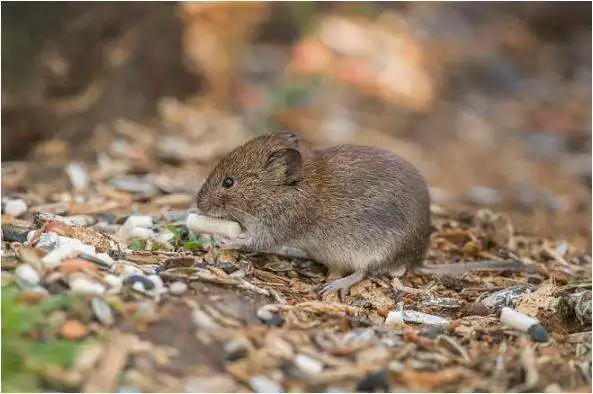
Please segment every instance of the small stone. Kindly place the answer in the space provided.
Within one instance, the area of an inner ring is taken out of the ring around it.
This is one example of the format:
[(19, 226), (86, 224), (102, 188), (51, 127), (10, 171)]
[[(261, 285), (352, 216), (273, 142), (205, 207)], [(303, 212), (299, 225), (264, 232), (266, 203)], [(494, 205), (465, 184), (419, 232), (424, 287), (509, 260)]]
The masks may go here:
[(224, 344), (224, 351), (226, 355), (226, 359), (229, 361), (237, 361), (247, 356), (249, 343), (245, 341), (237, 340), (232, 340)]
[(127, 278), (135, 275), (142, 276), (144, 272), (139, 268), (131, 264), (125, 263), (124, 261), (113, 266), (111, 270), (114, 274), (122, 276), (123, 278)]
[(75, 320), (68, 320), (60, 329), (60, 335), (64, 338), (70, 340), (75, 340), (80, 339), (86, 336), (88, 332), (87, 328), (84, 324), (79, 321)]
[(299, 354), (295, 357), (294, 362), (295, 366), (303, 373), (309, 375), (315, 375), (321, 373), (324, 368), (323, 363), (313, 358), (303, 354)]
[(26, 303), (29, 304), (37, 304), (47, 296), (48, 295), (38, 291), (28, 290), (30, 291), (24, 291), (21, 295), (21, 300)]
[[(139, 275), (133, 275), (128, 277), (124, 280), (124, 284), (129, 285), (141, 291), (150, 291), (155, 288), (155, 284), (151, 280), (146, 277)], [(140, 288), (135, 286), (142, 286)]]
[(72, 185), (74, 189), (81, 190), (87, 189), (89, 185), (89, 178), (86, 170), (81, 164), (73, 163), (75, 164), (70, 164), (66, 167), (66, 171)]
[(239, 268), (236, 265), (229, 262), (222, 262), (217, 265), (217, 266), (227, 274), (231, 274), (240, 269)]
[(68, 276), (76, 272), (86, 271), (91, 272), (97, 272), (98, 270), (96, 265), (88, 261), (81, 259), (69, 259), (61, 262), (60, 267), (61, 272), (64, 276)]
[(14, 217), (18, 217), (27, 212), (28, 206), (25, 200), (21, 199), (15, 199), (7, 201), (4, 207), (4, 213)]
[(526, 331), (534, 342), (540, 342), (545, 343), (549, 340), (547, 331), (546, 330), (541, 324), (536, 324), (532, 326)]
[(17, 267), (15, 271), (16, 281), (18, 285), (22, 288), (32, 288), (39, 284), (41, 279), (39, 273), (31, 266), (27, 264), (22, 264)]
[(257, 317), (262, 321), (264, 321), (269, 320), (273, 318), (274, 314), (267, 309), (265, 308), (259, 308), (257, 311)]
[(91, 306), (94, 313), (100, 323), (106, 326), (111, 326), (114, 322), (114, 318), (113, 313), (111, 308), (107, 302), (100, 298), (94, 297), (91, 301)]
[(500, 203), (501, 199), (501, 195), (499, 191), (495, 189), (486, 187), (472, 187), (468, 190), (467, 197), (469, 202), (474, 204), (481, 205), (494, 205)]
[(173, 283), (169, 286), (169, 290), (171, 294), (178, 295), (184, 294), (187, 291), (188, 287), (186, 283), (184, 282), (178, 281)]
[(237, 392), (237, 385), (232, 379), (225, 375), (224, 374), (206, 377), (192, 377), (184, 380), (181, 384), (181, 392), (188, 393), (226, 393)]
[(145, 215), (132, 215), (128, 217), (123, 226), (130, 228), (137, 228), (135, 227), (143, 228), (147, 229), (152, 227), (153, 225), (153, 220), (151, 216)]
[(110, 254), (104, 253), (97, 253), (96, 257), (100, 260), (107, 266), (112, 267), (115, 262), (112, 257), (108, 255)]
[(388, 392), (389, 388), (389, 380), (386, 371), (379, 371), (371, 373), (364, 378), (357, 384), (356, 389), (357, 392)]
[(73, 369), (80, 372), (86, 372), (91, 370), (97, 363), (100, 358), (104, 352), (104, 347), (99, 343), (90, 343), (82, 346), (75, 359)]
[(160, 276), (155, 274), (151, 275), (150, 275), (146, 278), (149, 279), (154, 284), (154, 288), (155, 288), (157, 292), (162, 293), (166, 292), (166, 289), (162, 280)]
[(419, 330), (418, 335), (426, 337), (430, 339), (435, 339), (440, 335), (444, 333), (444, 327), (442, 326), (432, 325), (428, 325), (423, 327)]
[(359, 351), (356, 355), (356, 360), (357, 364), (364, 365), (380, 365), (384, 364), (389, 357), (389, 352), (386, 347), (382, 346), (375, 346), (370, 348)]
[(269, 326), (280, 327), (284, 324), (285, 320), (283, 316), (277, 315), (272, 315), (272, 317), (270, 319), (266, 320), (262, 320), (263, 323)]
[(277, 393), (284, 392), (281, 386), (276, 382), (264, 376), (253, 376), (250, 380), (250, 385), (253, 390), (258, 393)]

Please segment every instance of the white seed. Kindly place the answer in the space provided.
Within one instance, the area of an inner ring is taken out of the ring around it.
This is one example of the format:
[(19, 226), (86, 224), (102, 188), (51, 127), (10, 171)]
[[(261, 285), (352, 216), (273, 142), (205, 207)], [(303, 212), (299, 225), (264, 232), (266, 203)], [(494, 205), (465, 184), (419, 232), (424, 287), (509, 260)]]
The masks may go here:
[(4, 210), (5, 214), (10, 215), (14, 217), (18, 217), (27, 212), (28, 206), (25, 200), (21, 199), (16, 199), (10, 200), (5, 204)]
[(241, 233), (241, 229), (238, 223), (230, 221), (215, 219), (192, 213), (187, 216), (186, 225), (191, 231), (198, 233), (216, 234), (232, 239), (237, 237)]
[(172, 283), (169, 288), (170, 293), (176, 295), (180, 295), (186, 292), (188, 288), (187, 284), (184, 282), (179, 281)]
[(80, 164), (69, 164), (66, 168), (66, 172), (73, 187), (78, 190), (83, 190), (88, 188), (89, 184), (89, 178), (86, 169)]
[(94, 297), (91, 301), (91, 306), (94, 313), (97, 318), (103, 325), (108, 326), (112, 325), (114, 322), (114, 318), (113, 313), (110, 306), (104, 300), (100, 298)]
[(532, 326), (539, 322), (535, 319), (508, 307), (504, 307), (501, 311), (500, 319), (502, 323), (525, 332)]
[(406, 310), (404, 311), (393, 311), (388, 313), (386, 320), (386, 324), (395, 325), (401, 325), (403, 321), (408, 322), (424, 324), (435, 325), (446, 325), (450, 324), (450, 321), (441, 317), (420, 312), (411, 310)]
[(282, 387), (276, 382), (264, 376), (253, 376), (250, 380), (250, 385), (253, 390), (258, 393), (278, 393), (283, 392)]
[(323, 369), (323, 365), (320, 361), (303, 354), (299, 354), (295, 357), (294, 362), (295, 366), (304, 373), (310, 375), (315, 375), (321, 373)]
[(31, 266), (27, 264), (21, 264), (16, 268), (15, 272), (17, 284), (24, 288), (32, 288), (38, 285), (41, 279), (39, 273)]
[(88, 278), (81, 276), (76, 275), (72, 275), (69, 281), (69, 285), (73, 293), (81, 293), (88, 294), (103, 295), (105, 292), (105, 286)]

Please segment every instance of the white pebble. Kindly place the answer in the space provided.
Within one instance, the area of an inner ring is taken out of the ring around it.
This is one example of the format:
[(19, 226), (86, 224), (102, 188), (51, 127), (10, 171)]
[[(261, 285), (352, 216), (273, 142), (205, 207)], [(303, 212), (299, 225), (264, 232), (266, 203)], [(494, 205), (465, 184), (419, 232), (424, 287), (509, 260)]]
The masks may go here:
[(73, 293), (79, 293), (101, 295), (105, 294), (105, 286), (88, 278), (80, 276), (75, 276), (70, 278), (69, 285)]
[(135, 227), (131, 229), (130, 229), (127, 235), (129, 239), (133, 238), (134, 239), (148, 239), (152, 238), (154, 234), (152, 230), (140, 227)]
[(508, 307), (504, 307), (501, 311), (500, 319), (503, 324), (506, 324), (512, 327), (520, 330), (526, 333), (530, 327), (536, 324), (539, 324), (537, 320), (533, 318)]
[(188, 393), (228, 393), (237, 391), (237, 385), (230, 377), (221, 374), (221, 375), (198, 377), (191, 377), (183, 381), (181, 385), (181, 392)]
[(402, 325), (404, 324), (403, 312), (401, 311), (393, 311), (389, 312), (386, 318), (385, 323), (387, 325), (393, 326)]
[(121, 276), (121, 277), (125, 279), (126, 278), (133, 275), (139, 275), (143, 276), (144, 272), (139, 268), (135, 266), (128, 263), (120, 262), (122, 263), (116, 264), (112, 267), (112, 272), (114, 272)]
[(252, 389), (256, 392), (261, 393), (277, 393), (284, 392), (282, 388), (277, 382), (273, 381), (268, 378), (264, 376), (253, 376), (250, 380), (250, 384)]
[(441, 317), (420, 312), (411, 310), (407, 310), (403, 311), (395, 311), (389, 312), (385, 323), (394, 322), (390, 324), (401, 324), (401, 319), (406, 322), (418, 323), (422, 324), (435, 325), (449, 325), (450, 321)]
[(257, 311), (256, 313), (257, 317), (264, 321), (266, 321), (271, 320), (274, 316), (274, 315), (271, 311), (264, 307), (260, 307)]
[(222, 220), (210, 218), (202, 215), (198, 215), (194, 213), (190, 213), (186, 220), (186, 226), (192, 231), (198, 233), (203, 233), (220, 235), (230, 239), (235, 238), (241, 233), (241, 229), (238, 223), (231, 221)]
[(159, 275), (154, 274), (152, 275), (147, 276), (147, 280), (148, 279), (154, 283), (155, 287), (154, 286), (154, 291), (158, 293), (164, 293), (167, 291), (161, 278)]
[(83, 190), (88, 188), (89, 182), (89, 178), (86, 169), (80, 164), (69, 164), (66, 168), (66, 172), (73, 187), (78, 190)]
[[(69, 256), (75, 252), (81, 252), (92, 256), (96, 255), (94, 247), (89, 245), (84, 244), (80, 241), (64, 237), (60, 237), (60, 242), (59, 246), (46, 255), (41, 259), (44, 263), (50, 266), (54, 266), (58, 264), (65, 258)], [(72, 242), (63, 242), (62, 239), (72, 240)]]
[(115, 294), (119, 293), (123, 285), (123, 280), (121, 277), (111, 274), (106, 274), (104, 278), (105, 281), (110, 288), (108, 292), (111, 294)]
[(16, 268), (15, 273), (17, 282), (21, 287), (30, 288), (34, 287), (38, 285), (41, 279), (39, 273), (31, 266), (27, 264), (21, 264)]
[(176, 295), (180, 295), (186, 292), (188, 288), (187, 284), (184, 282), (179, 281), (172, 283), (169, 287), (169, 289), (170, 293)]
[(132, 288), (138, 291), (143, 292), (147, 292), (147, 291), (143, 283), (139, 281), (137, 281), (133, 283)]
[(299, 354), (295, 357), (294, 362), (295, 366), (304, 373), (310, 375), (315, 375), (321, 373), (323, 369), (323, 363), (313, 358), (303, 354)]
[(153, 220), (151, 216), (145, 215), (132, 215), (128, 217), (123, 226), (129, 228), (134, 228), (138, 227), (147, 229), (153, 226)]
[(65, 217), (63, 218), (66, 223), (73, 225), (86, 227), (91, 225), (95, 223), (95, 219), (93, 217), (86, 215), (74, 215), (76, 216), (71, 216)]
[(156, 236), (156, 240), (160, 243), (162, 243), (166, 244), (174, 240), (175, 236), (172, 232), (167, 230), (160, 233)]
[(21, 199), (16, 199), (10, 200), (5, 204), (4, 210), (5, 214), (10, 215), (14, 217), (18, 217), (27, 212), (28, 206), (25, 200)]
[(105, 253), (97, 253), (96, 256), (99, 259), (107, 265), (110, 266), (112, 266), (115, 262), (111, 256), (109, 254)]

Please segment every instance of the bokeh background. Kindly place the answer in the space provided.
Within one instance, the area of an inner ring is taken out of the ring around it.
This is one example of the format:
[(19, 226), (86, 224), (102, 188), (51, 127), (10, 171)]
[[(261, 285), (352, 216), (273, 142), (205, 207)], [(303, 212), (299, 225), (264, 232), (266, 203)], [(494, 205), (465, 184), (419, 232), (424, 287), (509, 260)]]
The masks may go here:
[(194, 192), (216, 160), (251, 136), (282, 127), (296, 132), (307, 145), (320, 147), (340, 143), (372, 144), (397, 152), (418, 166), (429, 181), (434, 202), (454, 209), (492, 209), (510, 213), (519, 231), (568, 240), (591, 250), (591, 3), (494, 3), (381, 3), (377, 2), (319, 3), (186, 3), (15, 2), (2, 4), (2, 194), (21, 191), (49, 180), (67, 182), (64, 166), (74, 162), (140, 177), (156, 176), (177, 188)]

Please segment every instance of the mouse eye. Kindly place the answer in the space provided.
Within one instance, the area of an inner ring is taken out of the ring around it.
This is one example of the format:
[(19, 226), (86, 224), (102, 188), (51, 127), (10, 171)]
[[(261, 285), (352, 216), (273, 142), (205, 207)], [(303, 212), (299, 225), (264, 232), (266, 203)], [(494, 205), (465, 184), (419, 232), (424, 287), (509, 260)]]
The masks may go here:
[(228, 189), (234, 185), (234, 179), (229, 177), (223, 180), (222, 185), (223, 187)]

